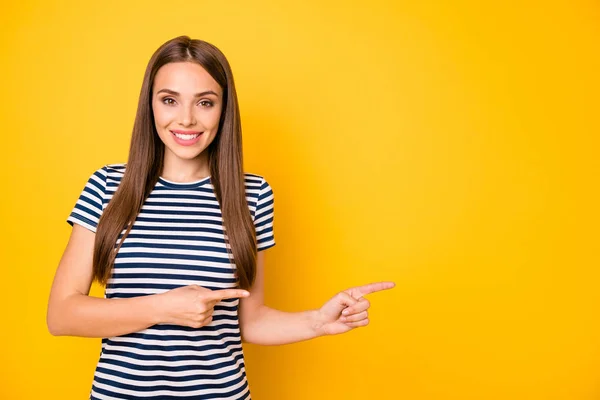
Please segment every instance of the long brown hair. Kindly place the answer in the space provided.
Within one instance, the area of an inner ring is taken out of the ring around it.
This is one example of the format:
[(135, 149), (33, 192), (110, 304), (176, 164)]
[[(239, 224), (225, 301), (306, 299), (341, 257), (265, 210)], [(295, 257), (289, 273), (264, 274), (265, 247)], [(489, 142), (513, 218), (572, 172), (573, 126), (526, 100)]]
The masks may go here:
[(238, 283), (241, 288), (249, 289), (254, 281), (256, 270), (256, 237), (253, 223), (246, 198), (243, 165), (241, 125), (238, 103), (232, 72), (229, 63), (221, 51), (212, 44), (185, 36), (181, 36), (165, 42), (151, 57), (145, 72), (134, 124), (126, 170), (119, 186), (100, 218), (96, 232), (93, 262), (94, 279), (105, 285), (110, 277), (118, 250), (131, 229), (136, 218), (162, 172), (165, 147), (156, 130), (152, 108), (152, 88), (157, 71), (166, 64), (174, 62), (195, 62), (202, 66), (223, 89), (223, 106), (217, 135), (207, 149), (212, 184), (221, 209), (226, 242), (228, 241), (235, 264)]

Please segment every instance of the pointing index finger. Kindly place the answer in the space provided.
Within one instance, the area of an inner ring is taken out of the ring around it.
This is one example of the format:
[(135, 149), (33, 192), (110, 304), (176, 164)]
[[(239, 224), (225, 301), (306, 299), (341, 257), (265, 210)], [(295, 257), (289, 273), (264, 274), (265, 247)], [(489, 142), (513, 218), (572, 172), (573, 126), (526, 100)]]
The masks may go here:
[(361, 286), (351, 289), (351, 290), (356, 297), (358, 299), (363, 296), (379, 291), (391, 289), (396, 286), (394, 282), (377, 282)]
[(214, 290), (205, 295), (207, 300), (214, 300), (218, 301), (226, 299), (239, 298), (249, 297), (249, 292), (245, 290), (239, 289), (224, 289), (220, 290)]

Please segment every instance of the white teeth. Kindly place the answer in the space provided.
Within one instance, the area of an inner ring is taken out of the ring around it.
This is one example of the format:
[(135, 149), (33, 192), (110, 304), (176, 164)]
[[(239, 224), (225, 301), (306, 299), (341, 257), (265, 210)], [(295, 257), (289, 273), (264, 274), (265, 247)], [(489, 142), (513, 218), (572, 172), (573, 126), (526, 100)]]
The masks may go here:
[(196, 138), (201, 134), (196, 134), (188, 135), (184, 134), (174, 133), (176, 137), (177, 137), (183, 140), (191, 140)]

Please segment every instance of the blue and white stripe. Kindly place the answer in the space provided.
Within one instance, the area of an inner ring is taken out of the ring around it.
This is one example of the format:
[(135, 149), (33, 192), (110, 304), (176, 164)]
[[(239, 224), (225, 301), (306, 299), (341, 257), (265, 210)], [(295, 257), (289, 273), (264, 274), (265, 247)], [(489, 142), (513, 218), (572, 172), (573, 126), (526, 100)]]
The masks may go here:
[[(197, 329), (175, 325), (159, 324), (139, 332), (102, 339), (102, 351), (96, 368), (90, 399), (147, 399), (151, 400), (188, 399), (250, 399), (245, 369), (238, 316), (239, 299), (220, 301), (214, 308), (213, 321), (207, 326)], [(194, 284), (214, 290), (235, 287), (234, 266), (227, 251), (219, 205), (209, 178), (190, 183), (176, 183), (160, 178), (144, 205), (116, 258), (114, 268), (105, 290), (105, 298), (125, 298), (161, 293), (179, 287)], [(77, 223), (94, 232), (101, 214), (116, 191), (125, 170), (125, 164), (109, 164), (95, 171), (89, 179), (67, 221), (71, 224)], [(275, 245), (273, 230), (273, 191), (263, 177), (246, 173), (245, 177), (246, 197), (255, 226), (259, 252)]]

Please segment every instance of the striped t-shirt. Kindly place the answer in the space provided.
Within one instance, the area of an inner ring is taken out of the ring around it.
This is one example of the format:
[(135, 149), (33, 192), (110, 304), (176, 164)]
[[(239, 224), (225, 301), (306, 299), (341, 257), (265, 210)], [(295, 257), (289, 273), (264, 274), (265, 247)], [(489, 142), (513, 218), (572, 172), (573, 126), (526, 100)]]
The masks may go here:
[[(138, 332), (102, 339), (102, 349), (95, 371), (89, 399), (251, 399), (246, 377), (238, 316), (239, 299), (228, 299), (215, 304), (212, 323), (197, 329), (177, 325), (159, 324)], [(112, 274), (105, 289), (105, 298), (124, 298), (162, 293), (178, 287), (194, 284), (213, 290), (235, 287), (234, 265), (230, 260), (226, 245), (220, 208), (209, 177), (190, 183), (171, 182), (161, 177), (145, 202), (131, 230), (117, 254)], [(125, 164), (109, 164), (95, 171), (89, 179), (67, 221), (79, 224), (94, 232), (101, 214), (116, 190), (125, 171)], [(275, 245), (273, 233), (273, 191), (262, 176), (245, 173), (245, 181), (247, 202), (254, 222), (259, 252)]]

